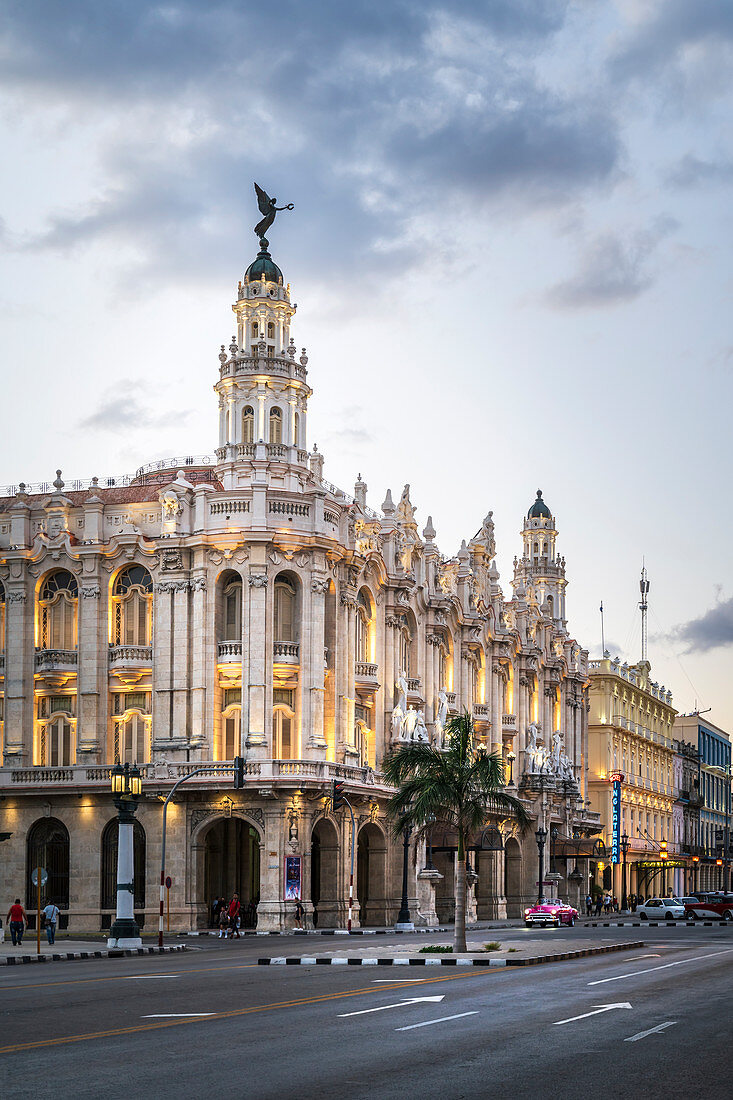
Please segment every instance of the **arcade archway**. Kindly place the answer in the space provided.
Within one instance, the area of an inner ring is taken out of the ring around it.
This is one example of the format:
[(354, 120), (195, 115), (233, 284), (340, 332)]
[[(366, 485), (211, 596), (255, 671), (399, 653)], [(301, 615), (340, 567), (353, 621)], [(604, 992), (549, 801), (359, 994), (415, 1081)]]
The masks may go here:
[(337, 831), (333, 823), (326, 819), (320, 819), (312, 830), (311, 849), (311, 898), (313, 905), (313, 927), (324, 928), (339, 927), (339, 913), (338, 864), (339, 847)]
[(521, 862), (521, 850), (518, 842), (514, 837), (507, 839), (505, 846), (505, 881), (507, 913), (508, 918), (522, 917)]
[(388, 923), (387, 912), (386, 883), (387, 844), (383, 833), (375, 823), (367, 823), (359, 830), (357, 841), (357, 872), (356, 876), (357, 894), (360, 907), (360, 922), (362, 927), (377, 926), (384, 926)]
[(260, 894), (260, 837), (258, 831), (246, 821), (235, 817), (217, 819), (211, 826), (204, 837), (204, 897), (199, 899), (206, 904), (209, 923), (211, 919), (211, 911), (214, 900), (223, 896), (228, 903), (236, 891), (240, 896), (243, 927), (255, 927), (257, 906)]

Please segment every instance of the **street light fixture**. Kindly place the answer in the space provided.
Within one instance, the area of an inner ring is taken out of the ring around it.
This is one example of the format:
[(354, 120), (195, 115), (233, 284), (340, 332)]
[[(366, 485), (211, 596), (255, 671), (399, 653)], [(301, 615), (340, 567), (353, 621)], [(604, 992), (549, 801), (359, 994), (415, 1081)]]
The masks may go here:
[(432, 814), (429, 814), (426, 819), (426, 823), (429, 827), (427, 837), (427, 857), (425, 869), (431, 871), (435, 869), (433, 863), (432, 834), (432, 828), (436, 821), (436, 815)]
[(509, 787), (515, 786), (513, 779), (513, 764), (516, 758), (514, 751), (510, 750), (507, 754), (506, 758), (509, 765), (509, 781), (507, 785)]
[(408, 902), (408, 860), (410, 839), (412, 832), (412, 826), (406, 825), (403, 836), (403, 863), (401, 907), (398, 916), (395, 928), (399, 930), (414, 930), (414, 925), (411, 919)]
[(544, 850), (547, 834), (547, 830), (541, 827), (535, 831), (535, 835), (538, 848), (539, 862), (538, 887), (538, 902), (542, 897), (542, 891), (544, 875)]
[(135, 949), (143, 946), (139, 928), (134, 919), (134, 838), (133, 829), (138, 802), (142, 789), (141, 774), (137, 766), (126, 763), (121, 765), (118, 758), (111, 771), (111, 787), (114, 803), (118, 813), (117, 893), (116, 918), (111, 928), (108, 943), (109, 949)]
[(620, 844), (623, 858), (622, 867), (622, 889), (621, 908), (624, 913), (628, 909), (627, 886), (627, 854), (630, 844), (630, 839), (627, 833), (624, 832), (620, 839)]

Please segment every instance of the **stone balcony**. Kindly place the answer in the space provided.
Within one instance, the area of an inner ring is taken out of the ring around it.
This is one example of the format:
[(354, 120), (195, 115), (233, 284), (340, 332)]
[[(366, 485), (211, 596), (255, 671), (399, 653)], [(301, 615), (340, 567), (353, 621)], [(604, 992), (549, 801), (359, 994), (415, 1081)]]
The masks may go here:
[(61, 687), (77, 672), (78, 660), (78, 650), (46, 649), (37, 649), (35, 653), (35, 672), (44, 679), (49, 687)]
[(378, 664), (367, 662), (355, 661), (355, 677), (356, 681), (364, 683), (374, 687), (378, 687)]
[(502, 730), (513, 732), (516, 732), (517, 728), (517, 717), (513, 714), (502, 714)]
[(152, 646), (124, 645), (110, 645), (108, 653), (109, 671), (125, 684), (137, 683), (144, 673), (152, 670)]
[(485, 727), (490, 726), (490, 708), (488, 703), (474, 703), (472, 706), (472, 715), (474, 721), (480, 723)]
[(420, 677), (407, 677), (408, 697), (408, 704), (411, 703), (420, 705), (424, 705), (425, 701)]
[(275, 664), (294, 666), (299, 666), (299, 644), (295, 642), (285, 641), (275, 641), (273, 644), (273, 656)]
[(219, 664), (241, 664), (242, 656), (242, 641), (219, 641), (217, 648), (217, 656)]

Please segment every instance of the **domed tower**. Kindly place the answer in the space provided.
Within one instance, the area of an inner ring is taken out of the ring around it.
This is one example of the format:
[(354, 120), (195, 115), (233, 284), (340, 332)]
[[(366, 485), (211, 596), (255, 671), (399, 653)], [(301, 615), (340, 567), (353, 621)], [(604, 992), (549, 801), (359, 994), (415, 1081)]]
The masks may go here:
[(549, 616), (555, 620), (564, 621), (566, 617), (565, 604), (565, 558), (556, 558), (557, 531), (554, 518), (542, 496), (542, 491), (538, 488), (536, 498), (529, 509), (523, 524), (522, 534), (523, 542), (523, 557), (516, 561), (513, 582), (515, 589), (522, 583), (525, 589), (531, 589), (540, 607), (546, 604)]
[(307, 462), (306, 425), (308, 400), (312, 392), (307, 383), (305, 348), (299, 357), (289, 329), (297, 307), (290, 301), (290, 286), (284, 284), (282, 272), (268, 251), (269, 243), (263, 236), (260, 240), (260, 250), (238, 285), (237, 299), (232, 307), (236, 318), (237, 332), (227, 351), (223, 345), (219, 356), (220, 377), (215, 389), (219, 396), (219, 445), (217, 452), (220, 475), (226, 480), (234, 465), (260, 460), (304, 467)]

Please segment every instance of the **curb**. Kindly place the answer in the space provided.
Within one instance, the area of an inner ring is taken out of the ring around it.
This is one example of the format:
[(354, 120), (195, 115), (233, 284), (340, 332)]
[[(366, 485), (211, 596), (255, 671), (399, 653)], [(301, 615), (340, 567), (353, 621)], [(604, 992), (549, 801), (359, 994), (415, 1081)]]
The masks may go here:
[(128, 949), (122, 950), (111, 949), (105, 950), (43, 954), (8, 956), (4, 959), (0, 958), (0, 964), (9, 966), (21, 964), (41, 963), (82, 959), (134, 957), (184, 951), (186, 950), (186, 945), (173, 945), (161, 947), (145, 947), (135, 950)]
[(701, 927), (728, 927), (730, 922), (720, 921), (650, 921), (623, 922), (594, 922), (586, 923), (580, 926), (585, 928), (592, 927), (669, 927), (684, 927), (688, 928)]
[(427, 966), (516, 967), (571, 960), (590, 956), (640, 948), (645, 945), (642, 941), (600, 947), (523, 959), (429, 958), (356, 958), (338, 957), (334, 958), (298, 957), (283, 957), (261, 958), (257, 960), (258, 965), (324, 965), (379, 966)]
[[(429, 934), (450, 932), (452, 928), (441, 926), (426, 928), (417, 928), (410, 931), (391, 929), (354, 929), (349, 932), (345, 929), (302, 930), (268, 931), (240, 931), (240, 938), (256, 936), (351, 936)], [(218, 938), (218, 932), (209, 930), (178, 933), (178, 938), (208, 936)]]

